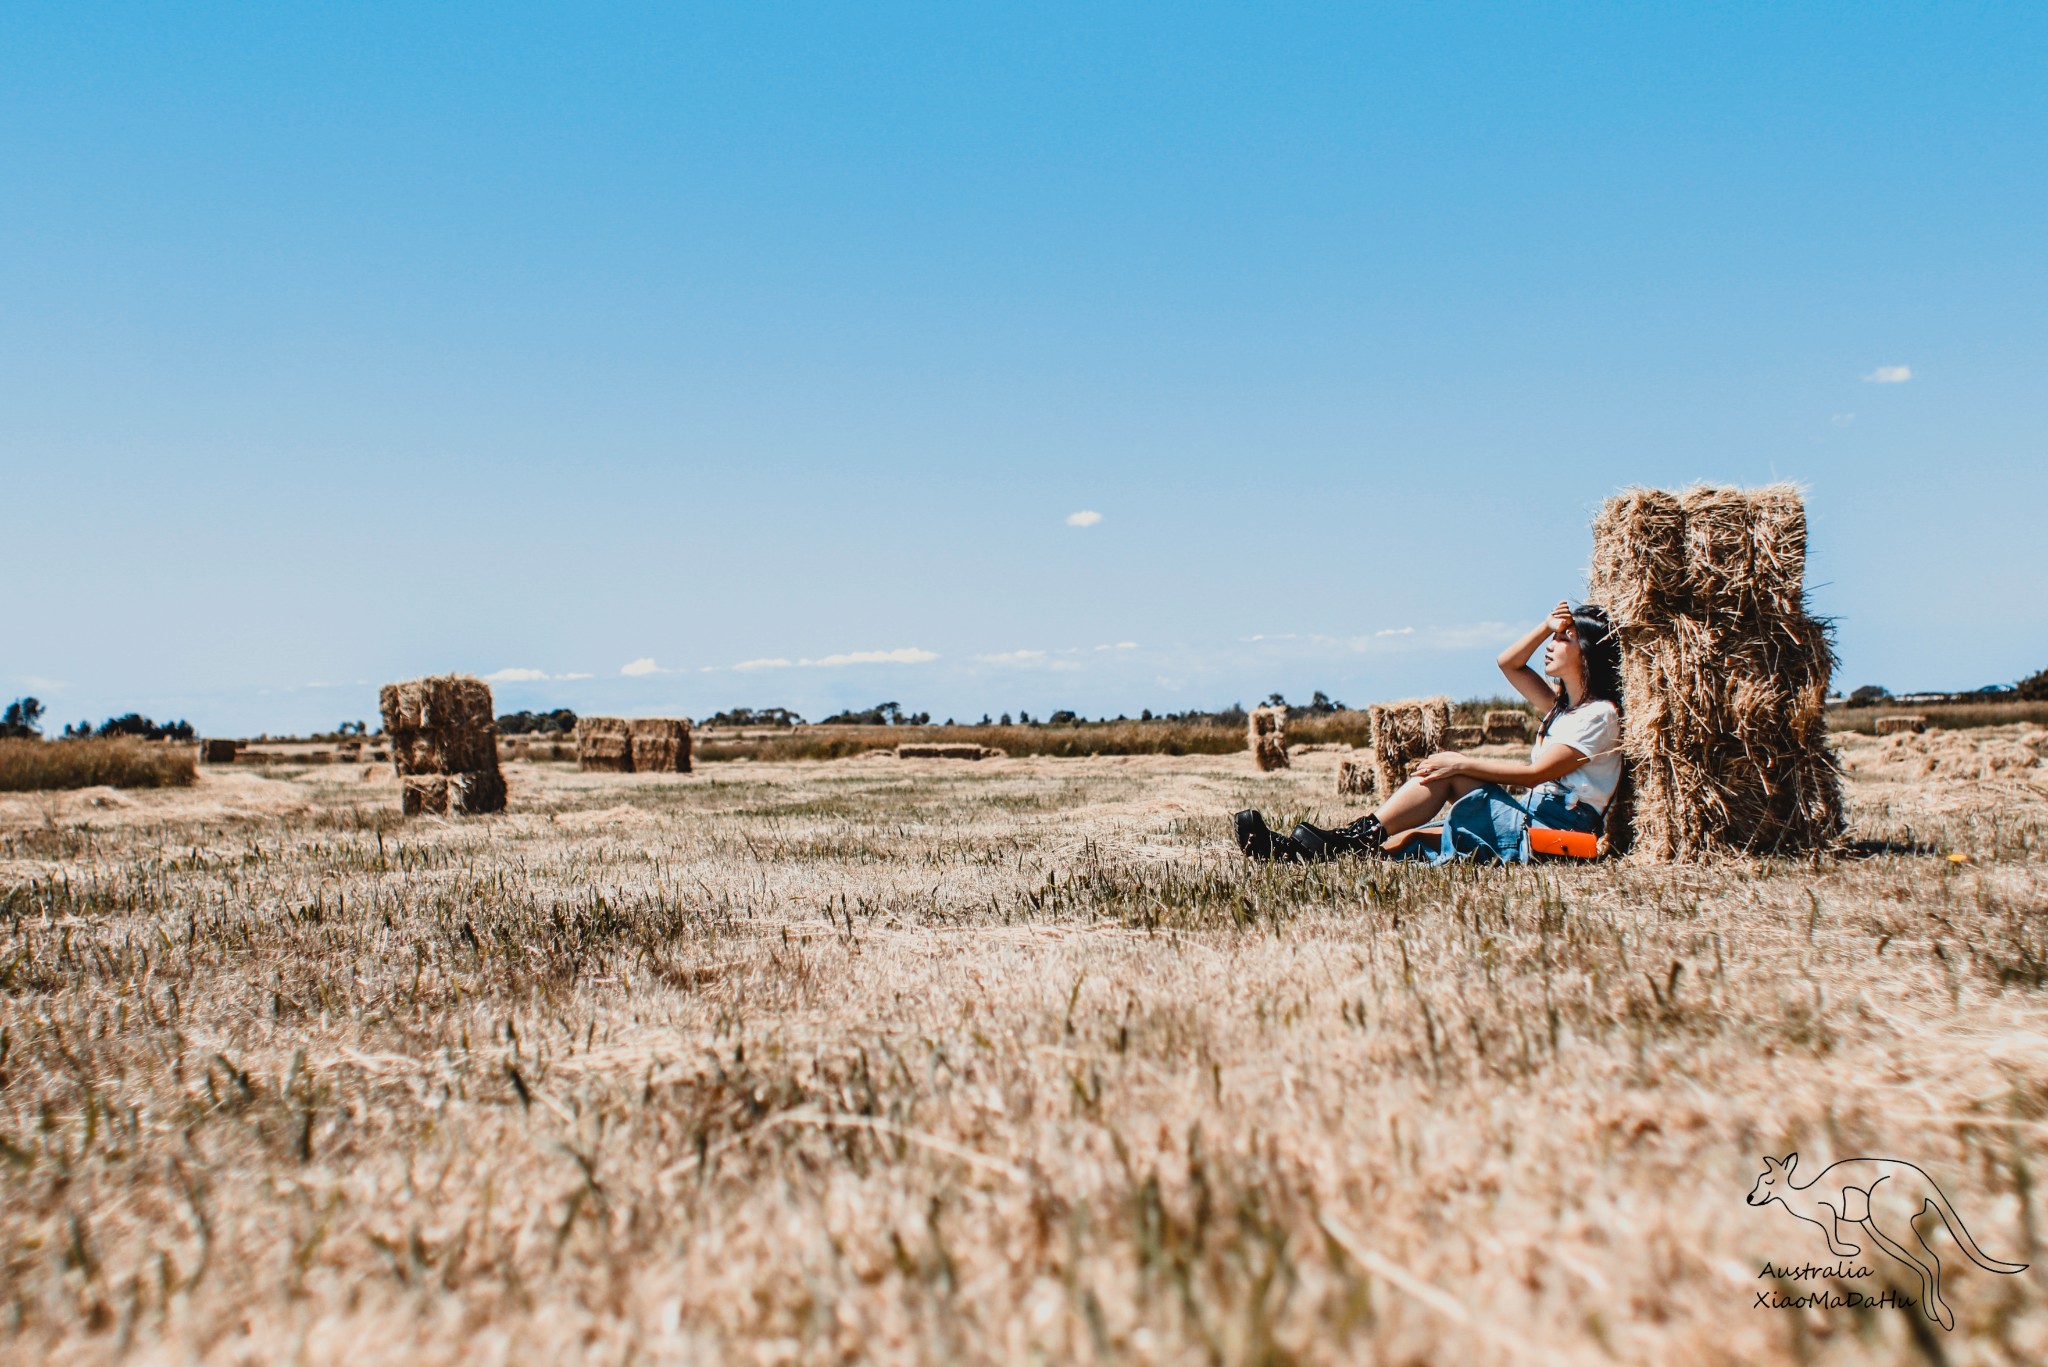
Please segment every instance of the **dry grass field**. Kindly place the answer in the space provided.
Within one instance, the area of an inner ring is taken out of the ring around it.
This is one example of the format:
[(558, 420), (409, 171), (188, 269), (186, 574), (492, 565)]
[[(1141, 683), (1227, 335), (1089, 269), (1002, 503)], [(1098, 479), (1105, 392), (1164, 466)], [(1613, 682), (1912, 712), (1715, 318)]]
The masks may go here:
[[(450, 1362), (2037, 1363), (2048, 1359), (2042, 1160), (2048, 1129), (2048, 777), (2040, 728), (1841, 741), (1861, 858), (1691, 866), (1247, 868), (1226, 845), (1230, 810), (1337, 817), (1334, 752), (1261, 776), (1239, 755), (709, 764), (694, 776), (580, 774), (564, 765), (511, 763), (512, 810), (501, 818), (400, 820), (389, 766), (205, 770), (187, 789), (0, 795), (0, 1357), (19, 1362)], [(1910, 1310), (1759, 1307), (1757, 1296), (1920, 1288), (1872, 1247), (1833, 1278), (1774, 1281), (1762, 1269), (1833, 1263), (1818, 1227), (1744, 1201), (1767, 1155), (1799, 1151), (1801, 1180), (1839, 1157), (1905, 1158), (1932, 1173), (1992, 1255), (2037, 1266), (2014, 1277), (1978, 1270), (1939, 1234), (1952, 1333)]]

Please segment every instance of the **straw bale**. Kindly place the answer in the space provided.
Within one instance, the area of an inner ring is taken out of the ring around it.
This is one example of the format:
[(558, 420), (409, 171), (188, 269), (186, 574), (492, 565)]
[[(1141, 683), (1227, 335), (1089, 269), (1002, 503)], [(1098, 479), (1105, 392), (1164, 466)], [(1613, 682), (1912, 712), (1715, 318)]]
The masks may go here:
[(1449, 749), (1460, 751), (1468, 750), (1486, 743), (1484, 727), (1476, 725), (1455, 725), (1448, 728), (1446, 739), (1446, 744)]
[(413, 774), (401, 778), (401, 807), (404, 815), (472, 815), (503, 811), (506, 805), (506, 786), (499, 771), (450, 774)]
[(1371, 705), (1369, 714), (1376, 783), (1381, 794), (1390, 796), (1406, 779), (1415, 762), (1444, 748), (1450, 726), (1450, 702), (1446, 696)]
[(1826, 739), (1825, 701), (1835, 662), (1829, 625), (1804, 611), (1805, 512), (1796, 487), (1777, 485), (1751, 490), (1705, 485), (1677, 495), (1635, 489), (1608, 501), (1595, 521), (1591, 595), (1614, 615), (1621, 649), (1624, 697), (1623, 748), (1633, 782), (1633, 847), (1641, 857), (1662, 860), (1696, 859), (1717, 852), (1796, 852), (1832, 844), (1843, 827), (1840, 775)]
[(1880, 736), (1907, 733), (1917, 734), (1926, 732), (1928, 725), (1928, 717), (1923, 714), (1904, 714), (1876, 718), (1875, 733)]
[(992, 755), (988, 749), (978, 744), (970, 743), (923, 742), (902, 744), (895, 747), (894, 755), (900, 759), (945, 759), (977, 761)]
[(1340, 761), (1338, 772), (1337, 790), (1339, 797), (1356, 797), (1371, 798), (1377, 790), (1374, 764), (1370, 752)]
[(1795, 486), (1780, 484), (1752, 490), (1721, 486), (1699, 486), (1686, 491), (1681, 500), (1685, 523), (1685, 578), (1689, 612), (1702, 615), (1781, 617), (1802, 614), (1806, 532), (1803, 502)]
[(454, 774), (447, 777), (449, 810), (455, 814), (483, 814), (503, 811), (507, 804), (507, 788), (501, 772), (495, 766), (489, 770)]
[(1290, 767), (1290, 761), (1282, 739), (1286, 717), (1286, 708), (1278, 706), (1257, 707), (1249, 713), (1249, 742), (1257, 769), (1264, 771), (1271, 771)]
[(1487, 711), (1484, 715), (1483, 730), (1486, 744), (1511, 744), (1525, 742), (1529, 739), (1532, 728), (1532, 720), (1528, 714), (1518, 710), (1503, 709)]
[(223, 764), (235, 762), (241, 743), (230, 739), (206, 739), (202, 746), (202, 761), (208, 764)]
[(408, 815), (424, 812), (467, 814), (502, 811), (506, 804), (506, 791), (499, 766), (498, 743), (491, 690), (486, 683), (471, 676), (445, 675), (385, 685), (379, 693), (383, 724), (395, 770), (401, 779), (401, 809)]
[(623, 717), (578, 717), (576, 725), (577, 756), (580, 769), (586, 771), (633, 772), (633, 752), (630, 725)]
[(687, 718), (635, 718), (628, 723), (632, 771), (646, 773), (689, 773), (692, 767), (692, 747), (691, 724)]
[(447, 815), (449, 808), (449, 782), (445, 775), (408, 775), (401, 778), (401, 801), (402, 813), (407, 816), (426, 815)]
[(1617, 621), (1646, 621), (1684, 610), (1687, 596), (1685, 565), (1686, 522), (1679, 496), (1663, 490), (1632, 489), (1607, 500), (1595, 518), (1591, 578), (1593, 599), (1607, 608)]

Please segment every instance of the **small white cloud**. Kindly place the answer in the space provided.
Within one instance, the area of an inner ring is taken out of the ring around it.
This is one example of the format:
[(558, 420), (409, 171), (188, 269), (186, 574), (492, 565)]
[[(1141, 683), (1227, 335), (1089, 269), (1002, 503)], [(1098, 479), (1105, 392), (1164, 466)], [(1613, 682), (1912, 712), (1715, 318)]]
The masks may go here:
[(1098, 524), (1102, 519), (1102, 515), (1098, 512), (1090, 510), (1083, 510), (1072, 513), (1065, 518), (1066, 525), (1074, 527), (1089, 527)]
[(486, 682), (525, 682), (543, 680), (549, 677), (545, 671), (533, 668), (507, 667), (483, 676)]
[(982, 654), (975, 657), (978, 661), (991, 664), (1006, 665), (1025, 664), (1045, 659), (1047, 652), (1043, 650), (1020, 649), (1014, 651), (991, 654)]
[(1844, 412), (1831, 415), (1830, 421), (1833, 426), (1844, 427), (1852, 424), (1856, 415), (1852, 412)]
[(855, 664), (897, 663), (907, 664), (924, 663), (938, 658), (937, 653), (917, 648), (899, 648), (886, 651), (866, 651), (829, 655), (816, 660), (805, 659), (801, 663), (806, 666), (828, 667)]
[(1894, 384), (1905, 383), (1913, 378), (1910, 366), (1906, 365), (1880, 366), (1861, 378), (1866, 382), (1884, 384)]
[(621, 667), (620, 673), (625, 676), (634, 677), (646, 676), (663, 672), (652, 658), (644, 657), (630, 662)]
[(1128, 641), (1122, 641), (1114, 643), (1097, 645), (1093, 648), (1097, 651), (1128, 650), (1137, 648), (1136, 643)]
[(1411, 626), (1395, 629), (1383, 629), (1374, 633), (1376, 637), (1389, 637), (1411, 635), (1415, 629)]
[(730, 667), (737, 672), (769, 669), (833, 667), (868, 664), (914, 664), (927, 662), (939, 658), (935, 652), (912, 647), (894, 649), (838, 653), (814, 659), (760, 658), (741, 662)]
[(561, 680), (582, 680), (594, 677), (593, 673), (585, 672), (569, 672), (555, 677)]

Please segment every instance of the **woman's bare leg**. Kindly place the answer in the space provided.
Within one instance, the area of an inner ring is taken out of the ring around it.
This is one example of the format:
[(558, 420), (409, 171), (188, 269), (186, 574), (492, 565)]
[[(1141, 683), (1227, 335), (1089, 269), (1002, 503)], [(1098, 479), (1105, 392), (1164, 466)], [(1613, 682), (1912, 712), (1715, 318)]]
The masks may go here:
[(1464, 776), (1456, 776), (1430, 782), (1412, 777), (1374, 812), (1383, 830), (1392, 835), (1424, 825), (1436, 816), (1445, 804), (1470, 793), (1481, 785), (1481, 781)]

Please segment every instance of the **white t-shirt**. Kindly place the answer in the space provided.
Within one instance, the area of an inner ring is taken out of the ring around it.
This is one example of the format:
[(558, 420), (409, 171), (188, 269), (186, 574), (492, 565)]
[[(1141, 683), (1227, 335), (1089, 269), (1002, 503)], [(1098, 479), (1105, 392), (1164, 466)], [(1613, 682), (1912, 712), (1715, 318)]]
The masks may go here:
[(1561, 791), (1570, 807), (1588, 805), (1602, 814), (1618, 788), (1624, 763), (1620, 751), (1619, 711), (1611, 701), (1595, 700), (1560, 714), (1552, 723), (1547, 734), (1539, 736), (1531, 748), (1531, 760), (1550, 742), (1563, 742), (1588, 757), (1588, 762), (1565, 776), (1533, 789), (1531, 799), (1540, 798), (1546, 788)]

